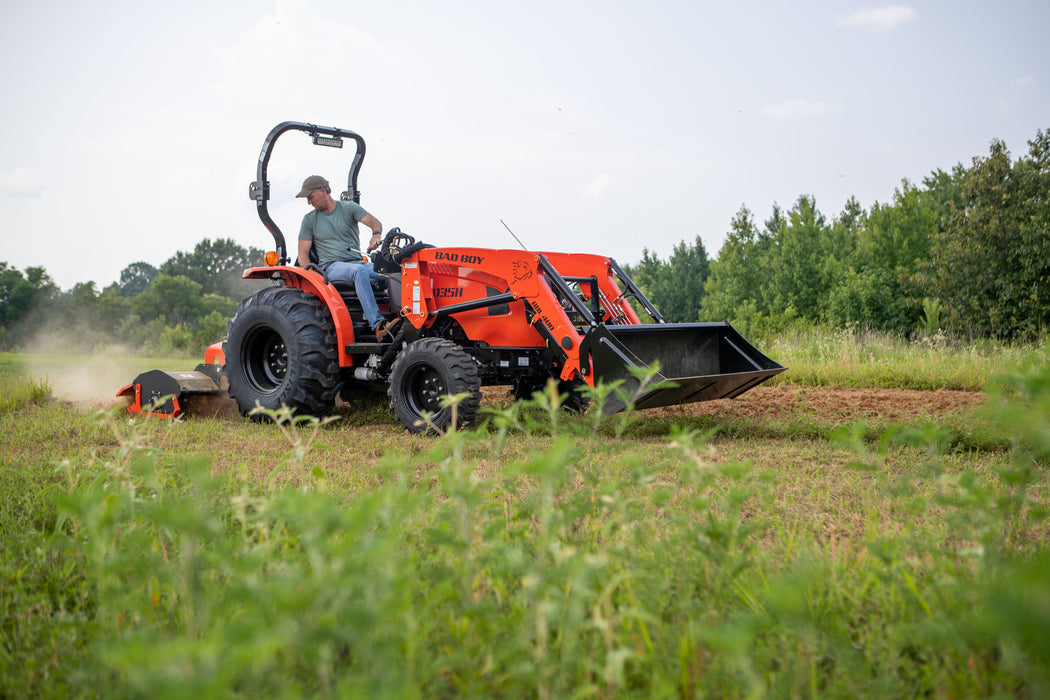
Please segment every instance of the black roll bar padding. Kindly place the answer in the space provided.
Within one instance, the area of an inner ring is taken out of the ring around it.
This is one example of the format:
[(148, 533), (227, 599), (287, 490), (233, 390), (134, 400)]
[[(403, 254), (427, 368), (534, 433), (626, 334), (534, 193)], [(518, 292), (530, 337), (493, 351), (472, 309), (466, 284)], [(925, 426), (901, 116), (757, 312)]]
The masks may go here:
[(278, 265), (286, 265), (289, 260), (285, 237), (268, 212), (267, 205), (270, 195), (270, 184), (266, 177), (268, 164), (277, 138), (289, 130), (298, 130), (313, 136), (323, 135), (350, 139), (356, 142), (357, 149), (349, 170), (347, 191), (342, 193), (340, 198), (344, 201), (353, 201), (360, 204), (360, 192), (357, 188), (357, 179), (365, 153), (365, 143), (363, 137), (354, 132), (342, 129), (292, 121), (287, 121), (278, 124), (270, 131), (264, 142), (259, 156), (256, 179), (249, 187), (249, 197), (256, 201), (259, 218), (274, 239), (279, 259)]

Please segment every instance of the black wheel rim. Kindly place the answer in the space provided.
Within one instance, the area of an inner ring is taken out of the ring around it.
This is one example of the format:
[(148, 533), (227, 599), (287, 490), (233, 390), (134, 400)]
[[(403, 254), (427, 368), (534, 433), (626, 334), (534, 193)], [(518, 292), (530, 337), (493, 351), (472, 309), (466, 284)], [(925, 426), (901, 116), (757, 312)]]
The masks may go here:
[(286, 375), (289, 361), (287, 349), (283, 338), (271, 328), (259, 328), (249, 334), (243, 346), (242, 366), (245, 368), (246, 378), (253, 388), (264, 393), (272, 393), (280, 387)]
[(421, 364), (410, 371), (407, 383), (407, 394), (406, 399), (412, 410), (416, 415), (420, 415), (424, 412), (435, 414), (441, 410), (441, 399), (449, 393), (445, 379), (437, 369), (427, 364)]

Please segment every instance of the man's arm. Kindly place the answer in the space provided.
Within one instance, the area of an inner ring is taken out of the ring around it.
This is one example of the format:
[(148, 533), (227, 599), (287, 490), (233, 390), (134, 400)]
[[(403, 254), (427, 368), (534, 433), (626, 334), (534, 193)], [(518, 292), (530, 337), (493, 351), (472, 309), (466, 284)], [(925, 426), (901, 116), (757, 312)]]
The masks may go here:
[(312, 246), (312, 240), (298, 240), (298, 264), (303, 267), (310, 263), (310, 253)]
[(298, 238), (298, 252), (297, 261), (300, 267), (304, 267), (310, 263), (310, 254), (313, 244), (313, 226), (316, 216), (316, 212), (310, 212), (303, 217)]
[(381, 236), (383, 228), (380, 221), (370, 214), (366, 214), (360, 219), (360, 223), (370, 228), (373, 232), (366, 249), (369, 252), (373, 250), (379, 246), (381, 242)]

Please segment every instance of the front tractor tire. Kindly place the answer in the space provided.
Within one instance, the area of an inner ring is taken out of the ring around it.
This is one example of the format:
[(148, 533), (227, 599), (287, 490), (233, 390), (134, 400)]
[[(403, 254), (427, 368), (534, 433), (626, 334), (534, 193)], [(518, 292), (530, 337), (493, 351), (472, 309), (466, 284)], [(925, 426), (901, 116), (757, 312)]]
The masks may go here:
[(257, 422), (270, 420), (265, 414), (250, 414), (258, 406), (271, 412), (287, 407), (296, 415), (323, 417), (332, 411), (339, 388), (340, 372), (334, 328), (330, 313), (316, 296), (291, 287), (274, 287), (262, 290), (241, 302), (235, 316), (229, 321), (227, 338), (223, 345), (226, 363), (224, 368), (229, 384), (229, 395), (236, 400), (240, 413)]
[[(391, 406), (401, 424), (411, 433), (443, 433), (452, 425), (454, 413), (457, 428), (471, 426), (476, 418), (481, 399), (481, 383), (477, 366), (471, 357), (459, 346), (448, 340), (437, 338), (424, 338), (408, 345), (398, 356), (391, 369), (389, 392)], [(466, 392), (467, 396), (454, 407), (441, 405), (443, 397)]]

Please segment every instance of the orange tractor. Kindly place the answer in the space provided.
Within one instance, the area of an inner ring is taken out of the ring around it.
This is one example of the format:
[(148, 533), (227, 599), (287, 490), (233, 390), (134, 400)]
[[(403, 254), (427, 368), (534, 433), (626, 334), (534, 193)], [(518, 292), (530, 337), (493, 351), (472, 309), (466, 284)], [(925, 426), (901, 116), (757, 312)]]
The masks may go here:
[[(392, 409), (403, 426), (411, 432), (442, 431), (455, 419), (460, 427), (473, 423), (480, 406), (482, 385), (510, 385), (515, 397), (527, 398), (554, 378), (570, 406), (583, 406), (579, 386), (621, 381), (626, 393), (617, 392), (602, 408), (609, 414), (623, 409), (628, 394), (637, 409), (735, 397), (785, 369), (747, 343), (728, 323), (669, 324), (613, 259), (597, 255), (427, 245), (393, 228), (371, 261), (385, 279), (372, 283), (380, 309), (389, 319), (402, 318), (390, 342), (378, 342), (365, 320), (353, 285), (332, 284), (317, 265), (292, 266), (283, 234), (267, 212), (270, 186), (265, 173), (277, 137), (289, 131), (306, 133), (317, 145), (340, 147), (349, 140), (357, 144), (343, 198), (358, 202), (357, 177), (366, 151), (363, 139), (352, 131), (286, 121), (273, 128), (264, 143), (250, 194), (276, 245), (263, 266), (245, 270), (244, 278), (270, 280), (274, 284), (243, 300), (229, 323), (226, 340), (210, 347), (195, 372), (146, 371), (117, 394), (131, 399), (130, 411), (177, 417), (195, 395), (229, 394), (243, 414), (262, 419), (255, 407), (277, 411), (285, 406), (299, 415), (324, 416), (333, 410), (337, 397), (359, 389), (387, 389)], [(655, 384), (642, 384), (633, 370), (659, 361)], [(443, 397), (465, 393), (453, 412)]]

